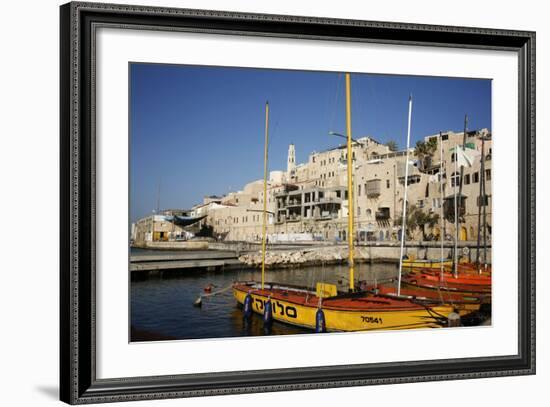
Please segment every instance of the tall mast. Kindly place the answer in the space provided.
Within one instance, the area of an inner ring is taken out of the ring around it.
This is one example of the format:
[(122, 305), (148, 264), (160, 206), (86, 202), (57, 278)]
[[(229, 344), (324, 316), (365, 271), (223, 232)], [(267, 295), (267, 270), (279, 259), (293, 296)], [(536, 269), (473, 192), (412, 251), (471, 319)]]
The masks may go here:
[(455, 144), (455, 159), (454, 163), (455, 171), (454, 170), (455, 175), (454, 196), (454, 201), (455, 223), (455, 230), (454, 265), (454, 274), (455, 278), (457, 277), (458, 247), (458, 237), (459, 235), (458, 230), (459, 226), (458, 217), (457, 191), (457, 182), (460, 182), (460, 180), (457, 181), (458, 169), (457, 164), (458, 166), (458, 145)]
[(264, 153), (264, 178), (263, 209), (262, 237), (262, 262), (261, 285), (261, 289), (264, 290), (265, 274), (265, 266), (266, 244), (266, 235), (267, 213), (267, 184), (268, 142), (269, 111), (269, 104), (270, 103), (266, 102), (265, 109), (265, 130)]
[(407, 141), (406, 151), (405, 174), (405, 183), (402, 217), (401, 240), (400, 255), (399, 262), (398, 285), (397, 295), (400, 296), (401, 282), (402, 265), (403, 259), (404, 245), (406, 229), (406, 216), (407, 200), (408, 178), (409, 158), (410, 140), (411, 126), (412, 104), (412, 95), (410, 95), (409, 100), (408, 120)]
[(441, 261), (440, 270), (440, 275), (443, 279), (444, 271), (443, 257), (444, 249), (444, 244), (443, 221), (443, 158), (442, 133), (440, 132), (439, 142), (440, 146), (440, 165), (439, 176), (440, 196), (440, 200), (439, 204), (440, 210), (440, 217), (439, 222), (440, 220), (440, 263)]
[(478, 198), (478, 218), (477, 239), (476, 262), (476, 268), (481, 271), (479, 262), (480, 256), (481, 227), (481, 221), (482, 205), (481, 207), (483, 196), (483, 177), (482, 179), (484, 168), (484, 137), (482, 136), (481, 156), (480, 169), (479, 197)]
[(348, 228), (349, 264), (349, 290), (354, 292), (354, 245), (353, 241), (354, 235), (353, 231), (354, 217), (353, 194), (353, 170), (352, 136), (351, 125), (351, 82), (350, 73), (345, 73), (346, 91), (346, 119), (347, 141), (347, 166), (348, 188)]
[(484, 255), (483, 260), (484, 258), (484, 266), (486, 269), (487, 263), (487, 234), (486, 211), (486, 201), (487, 197), (486, 192), (486, 176), (485, 163), (484, 152), (481, 158), (481, 168), (482, 176), (480, 181), (482, 181), (483, 189), (483, 223)]
[[(461, 148), (462, 149), (461, 154), (465, 151), (468, 121), (468, 117), (466, 114), (464, 118), (464, 123), (463, 138)], [(462, 164), (460, 167), (460, 176), (458, 180), (459, 186), (459, 191), (458, 193), (460, 197), (462, 195), (463, 181), (464, 171), (464, 167)], [(457, 221), (457, 227), (460, 227), (460, 221)], [(459, 206), (463, 205), (462, 204), (462, 200), (459, 201)], [(458, 158), (458, 150), (456, 153), (456, 157)]]
[[(457, 278), (458, 268), (458, 263), (457, 265), (458, 256), (457, 252), (458, 246), (458, 241), (460, 225), (461, 224), (459, 218), (458, 218), (462, 204), (462, 193), (463, 179), (464, 167), (462, 164), (460, 167), (460, 174), (458, 178), (459, 189), (458, 191), (459, 199), (458, 203), (459, 207), (457, 207), (456, 184), (455, 185), (455, 248), (455, 255), (454, 274)], [(468, 118), (466, 113), (464, 119), (464, 123), (463, 138), (461, 148), (461, 155), (465, 151), (466, 139), (467, 134)], [(458, 146), (455, 146), (455, 173), (457, 173), (458, 150)]]
[(159, 177), (157, 188), (157, 205), (156, 210), (158, 215), (160, 212), (160, 203), (161, 185), (161, 180)]

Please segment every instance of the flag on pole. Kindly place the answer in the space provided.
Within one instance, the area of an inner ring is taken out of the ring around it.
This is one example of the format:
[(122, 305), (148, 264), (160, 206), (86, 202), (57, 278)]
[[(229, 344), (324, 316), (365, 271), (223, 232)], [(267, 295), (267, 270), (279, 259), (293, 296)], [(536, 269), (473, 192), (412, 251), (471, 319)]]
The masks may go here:
[(482, 154), (478, 151), (473, 149), (467, 148), (462, 148), (463, 147), (459, 146), (450, 150), (455, 152), (458, 166), (461, 166), (469, 168), (473, 166), (475, 160), (480, 158)]

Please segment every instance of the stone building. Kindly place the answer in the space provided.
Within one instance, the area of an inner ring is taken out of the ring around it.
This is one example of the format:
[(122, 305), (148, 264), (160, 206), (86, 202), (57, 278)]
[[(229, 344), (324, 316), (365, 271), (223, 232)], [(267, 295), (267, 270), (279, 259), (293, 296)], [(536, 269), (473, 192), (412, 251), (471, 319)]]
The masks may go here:
[[(423, 142), (432, 144), (432, 151), (417, 158), (412, 147), (409, 153), (409, 164), (405, 163), (407, 151), (393, 151), (371, 137), (358, 138), (352, 145), (352, 158), (348, 160), (347, 147), (343, 145), (324, 151), (311, 153), (305, 163), (296, 163), (294, 143), (289, 146), (286, 171), (272, 171), (269, 176), (266, 198), (264, 194), (263, 180), (255, 180), (245, 185), (242, 190), (230, 193), (222, 197), (206, 197), (203, 203), (192, 208), (190, 215), (195, 217), (206, 216), (200, 223), (212, 227), (214, 238), (233, 241), (261, 241), (264, 197), (267, 201), (267, 233), (271, 240), (286, 240), (282, 237), (310, 240), (347, 241), (348, 216), (347, 165), (350, 160), (353, 166), (354, 181), (355, 239), (361, 242), (397, 240), (400, 234), (405, 186), (405, 173), (407, 172), (407, 195), (408, 207), (439, 215), (443, 213), (443, 221), (419, 230), (408, 231), (412, 239), (439, 238), (442, 224), (444, 236), (451, 241), (455, 236), (454, 213), (454, 199), (459, 190), (460, 166), (455, 171), (456, 148), (464, 143), (467, 151), (475, 158), (463, 168), (462, 198), (458, 199), (460, 211), (459, 240), (477, 240), (479, 205), (485, 205), (488, 243), (490, 239), (492, 206), (491, 169), (492, 144), (490, 131), (483, 129), (463, 134), (450, 131), (425, 137)], [(481, 175), (481, 160), (482, 138), (484, 141), (484, 171)], [(480, 184), (485, 177), (485, 198), (480, 199)]]
[(132, 225), (132, 238), (135, 244), (140, 245), (146, 242), (171, 241), (189, 238), (189, 233), (185, 227), (173, 221), (175, 216), (185, 217), (189, 215), (189, 211), (177, 209), (168, 209), (160, 212), (140, 219)]

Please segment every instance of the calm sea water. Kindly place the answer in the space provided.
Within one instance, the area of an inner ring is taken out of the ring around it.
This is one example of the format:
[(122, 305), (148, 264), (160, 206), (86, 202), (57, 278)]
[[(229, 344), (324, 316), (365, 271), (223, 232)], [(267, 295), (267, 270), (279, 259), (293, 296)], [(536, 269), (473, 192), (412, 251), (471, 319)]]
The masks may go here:
[[(193, 303), (204, 291), (204, 287), (214, 284), (213, 292), (228, 287), (236, 280), (261, 280), (261, 271), (254, 269), (246, 269), (231, 271), (207, 271), (203, 269), (191, 269), (166, 277), (155, 277), (139, 281), (131, 281), (131, 321), (133, 341), (161, 339), (186, 339), (295, 334), (311, 333), (311, 331), (279, 323), (275, 321), (270, 332), (264, 332), (261, 316), (254, 314), (251, 323), (246, 326), (243, 322), (242, 313), (230, 289), (218, 295), (203, 298), (202, 307), (194, 307)], [(295, 284), (314, 287), (317, 281), (323, 281), (335, 284), (345, 291), (348, 284), (348, 269), (344, 266), (315, 267), (268, 270), (266, 274), (266, 281), (275, 281), (282, 284)], [(378, 281), (396, 276), (398, 268), (393, 264), (360, 264), (356, 266), (356, 278), (361, 280)]]

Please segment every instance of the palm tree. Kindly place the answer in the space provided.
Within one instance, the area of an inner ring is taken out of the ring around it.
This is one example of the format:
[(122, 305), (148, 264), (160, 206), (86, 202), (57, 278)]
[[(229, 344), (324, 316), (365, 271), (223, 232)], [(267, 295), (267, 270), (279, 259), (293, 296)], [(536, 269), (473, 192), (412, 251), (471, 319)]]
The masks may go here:
[[(426, 229), (426, 224), (429, 228), (433, 228), (439, 221), (439, 215), (434, 213), (428, 213), (414, 205), (410, 205), (407, 210), (407, 218), (406, 225), (407, 237), (410, 238), (412, 237), (412, 232), (418, 229), (422, 232), (422, 238), (425, 242), (427, 240)], [(400, 217), (394, 221), (395, 225), (402, 225), (402, 217)]]
[(427, 142), (417, 141), (414, 153), (421, 163), (421, 170), (429, 166), (428, 159), (429, 159), (431, 163), (431, 159), (437, 148), (437, 138), (430, 138)]

